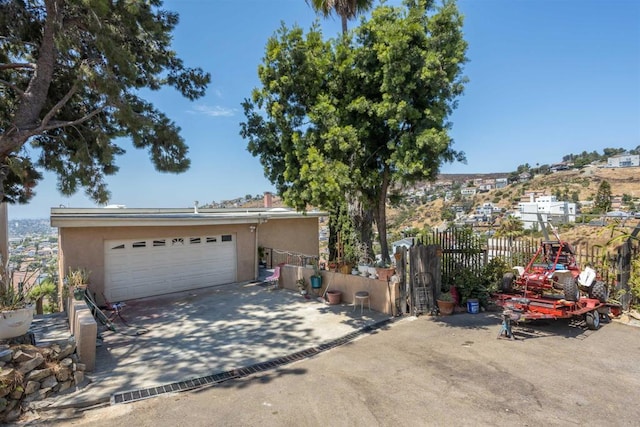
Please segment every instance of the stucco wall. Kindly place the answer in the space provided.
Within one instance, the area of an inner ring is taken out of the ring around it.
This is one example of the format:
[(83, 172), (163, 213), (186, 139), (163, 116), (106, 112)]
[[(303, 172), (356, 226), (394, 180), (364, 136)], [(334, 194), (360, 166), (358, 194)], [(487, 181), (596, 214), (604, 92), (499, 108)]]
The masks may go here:
[(104, 242), (108, 240), (146, 238), (161, 237), (168, 238), (184, 236), (212, 235), (221, 234), (234, 234), (236, 239), (237, 259), (237, 276), (236, 281), (243, 282), (253, 280), (255, 275), (256, 256), (255, 243), (255, 234), (251, 232), (249, 224), (240, 224), (236, 225), (206, 226), (166, 227), (96, 227), (60, 228), (60, 268), (63, 273), (67, 272), (69, 268), (86, 268), (91, 271), (90, 280), (91, 289), (99, 296), (104, 292), (105, 265)]
[(258, 226), (258, 239), (259, 245), (268, 248), (284, 251), (296, 252), (317, 257), (319, 253), (318, 234), (319, 230), (317, 217), (302, 217), (304, 218), (271, 220)]
[[(369, 292), (370, 298), (371, 309), (383, 313), (394, 316), (398, 314), (395, 306), (395, 302), (399, 295), (399, 291), (398, 284), (394, 282), (390, 283), (386, 281), (353, 275), (330, 271), (322, 271), (322, 288), (315, 290), (316, 294), (320, 296), (324, 295), (325, 290), (338, 290), (342, 292), (342, 304), (350, 305), (354, 305), (354, 293), (360, 291), (365, 291)], [(308, 286), (307, 290), (312, 291), (310, 287), (310, 277), (313, 273), (313, 269), (289, 265), (285, 265), (282, 270), (279, 283), (282, 288), (298, 291), (296, 281), (301, 278), (304, 278)], [(365, 302), (365, 311), (368, 306)]]
[(257, 278), (257, 245), (288, 251), (317, 256), (319, 251), (318, 242), (318, 217), (305, 217), (292, 219), (270, 219), (267, 223), (257, 224), (244, 223), (238, 224), (175, 227), (171, 226), (164, 227), (160, 226), (143, 227), (139, 226), (107, 227), (59, 227), (59, 263), (60, 277), (62, 278), (69, 268), (85, 268), (91, 271), (90, 284), (92, 290), (100, 300), (104, 289), (105, 265), (104, 242), (108, 240), (128, 239), (166, 238), (226, 234), (234, 234), (236, 239), (237, 261), (237, 282), (247, 282)]

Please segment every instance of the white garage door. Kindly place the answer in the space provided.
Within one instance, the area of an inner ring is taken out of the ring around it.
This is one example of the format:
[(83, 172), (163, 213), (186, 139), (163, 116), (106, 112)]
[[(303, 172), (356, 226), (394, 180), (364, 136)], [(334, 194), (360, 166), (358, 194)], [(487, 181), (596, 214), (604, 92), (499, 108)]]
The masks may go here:
[(105, 242), (105, 297), (111, 301), (119, 301), (139, 298), (221, 284), (236, 282), (236, 250), (235, 235), (196, 236), (129, 240), (113, 240)]

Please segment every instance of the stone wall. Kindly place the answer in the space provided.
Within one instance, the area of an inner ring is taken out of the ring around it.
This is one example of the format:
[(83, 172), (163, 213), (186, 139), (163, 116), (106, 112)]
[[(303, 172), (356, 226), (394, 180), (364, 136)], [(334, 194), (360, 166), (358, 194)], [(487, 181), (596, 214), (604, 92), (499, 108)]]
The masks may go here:
[(75, 340), (71, 337), (67, 342), (59, 344), (53, 344), (47, 347), (36, 347), (32, 345), (21, 344), (17, 345), (0, 345), (0, 423), (12, 422), (18, 419), (24, 412), (35, 408), (37, 402), (53, 395), (66, 391), (71, 391), (84, 381), (84, 375), (85, 365), (79, 362), (77, 357)]

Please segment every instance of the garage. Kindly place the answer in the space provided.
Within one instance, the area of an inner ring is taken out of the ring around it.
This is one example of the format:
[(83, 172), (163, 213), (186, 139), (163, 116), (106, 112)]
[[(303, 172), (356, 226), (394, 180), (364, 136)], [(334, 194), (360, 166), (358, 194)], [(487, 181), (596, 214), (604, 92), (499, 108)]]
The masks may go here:
[(88, 284), (98, 303), (130, 300), (231, 283), (245, 284), (258, 279), (258, 251), (260, 247), (318, 256), (319, 217), (327, 215), (323, 212), (300, 212), (279, 208), (191, 208), (51, 208), (51, 225), (59, 229), (58, 285), (61, 295), (65, 293), (65, 278), (70, 269), (84, 268), (90, 272)]
[(220, 234), (218, 235), (182, 236), (119, 240), (108, 240), (104, 242), (105, 266), (105, 295), (108, 300), (121, 301), (210, 286), (235, 282), (237, 274), (236, 238), (234, 234)]

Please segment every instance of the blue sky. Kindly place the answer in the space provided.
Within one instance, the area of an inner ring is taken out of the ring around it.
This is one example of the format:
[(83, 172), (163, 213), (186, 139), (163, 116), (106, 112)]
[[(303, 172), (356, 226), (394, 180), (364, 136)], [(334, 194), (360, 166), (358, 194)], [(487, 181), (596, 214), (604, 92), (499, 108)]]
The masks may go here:
[[(455, 149), (465, 151), (468, 164), (443, 165), (442, 173), (480, 173), (513, 171), (521, 164), (548, 164), (560, 161), (563, 155), (612, 147), (634, 148), (640, 144), (640, 2), (633, 0), (461, 0), (458, 5), (465, 17), (464, 33), (469, 45), (465, 74), (470, 80), (452, 118)], [(246, 141), (239, 136), (239, 123), (245, 119), (240, 104), (258, 84), (257, 73), (266, 42), (283, 21), (289, 26), (297, 24), (307, 29), (316, 17), (304, 0), (168, 0), (164, 7), (180, 13), (180, 22), (174, 34), (174, 47), (187, 66), (199, 66), (213, 75), (206, 97), (190, 103), (168, 88), (147, 97), (178, 124), (190, 149), (191, 169), (180, 175), (160, 174), (153, 169), (146, 152), (133, 149), (125, 140), (126, 154), (118, 159), (120, 171), (108, 180), (113, 203), (136, 207), (189, 207), (197, 199), (201, 204), (274, 190), (264, 176), (260, 162), (246, 151)], [(81, 193), (68, 199), (56, 191), (56, 177), (48, 173), (36, 189), (37, 194), (29, 205), (9, 206), (10, 218), (48, 218), (50, 206), (91, 207), (95, 205)], [(321, 20), (325, 37), (335, 37), (340, 31), (339, 19)]]

